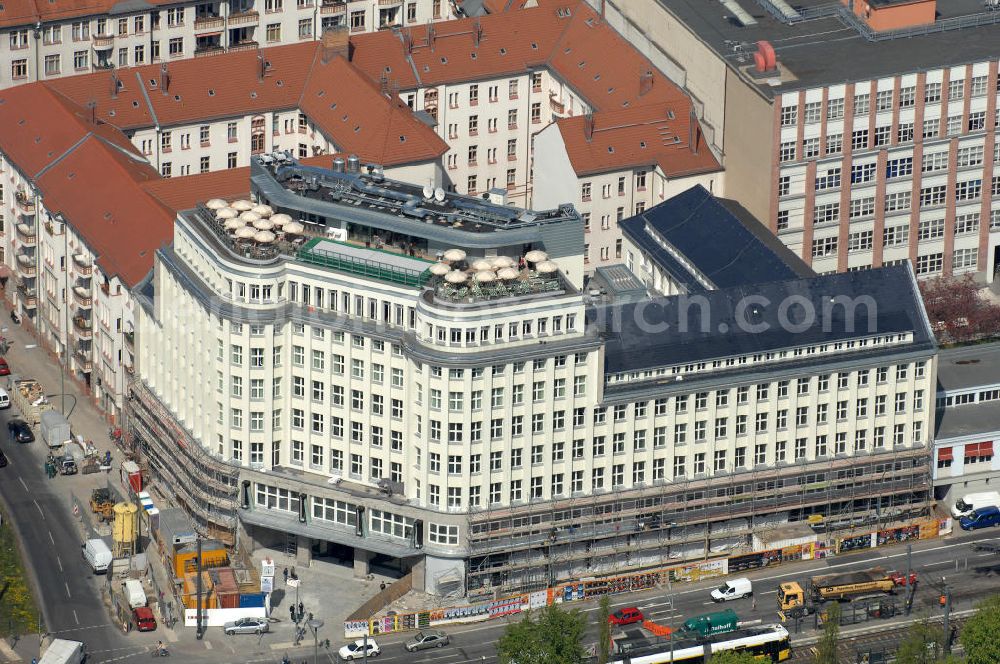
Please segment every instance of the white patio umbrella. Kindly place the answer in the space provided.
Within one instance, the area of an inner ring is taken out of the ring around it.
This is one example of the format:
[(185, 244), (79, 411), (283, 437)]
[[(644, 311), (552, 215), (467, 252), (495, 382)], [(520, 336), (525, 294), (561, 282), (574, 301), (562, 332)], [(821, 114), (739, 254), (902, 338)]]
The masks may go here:
[(513, 259), (507, 256), (499, 256), (491, 260), (494, 268), (505, 268), (513, 266), (516, 263)]
[(489, 270), (482, 270), (475, 273), (473, 278), (476, 282), (481, 283), (487, 283), (495, 281), (497, 277), (493, 271)]
[(450, 249), (445, 252), (443, 256), (445, 260), (455, 262), (463, 260), (466, 256), (466, 252), (460, 249)]
[(253, 238), (255, 242), (262, 243), (269, 243), (275, 241), (275, 234), (268, 230), (260, 230), (254, 234)]
[(467, 276), (464, 272), (456, 270), (452, 270), (445, 276), (445, 280), (449, 282), (454, 284), (463, 283), (467, 280)]
[(262, 217), (270, 217), (273, 213), (273, 209), (271, 206), (264, 204), (258, 204), (251, 209), (251, 210)]
[(242, 199), (233, 202), (229, 206), (241, 212), (252, 210), (254, 204), (248, 200)]
[(519, 274), (517, 270), (512, 267), (506, 267), (501, 269), (497, 273), (497, 277), (502, 280), (510, 280), (517, 279)]
[(216, 210), (216, 219), (229, 219), (237, 217), (240, 213), (238, 211), (230, 207), (224, 207)]
[(221, 209), (227, 207), (228, 204), (225, 200), (217, 198), (209, 199), (205, 204), (205, 206), (210, 209), (215, 210)]
[(291, 221), (293, 222), (286, 223), (283, 227), (284, 232), (290, 234), (301, 234), (304, 230), (304, 225), (295, 221)]
[(253, 222), (252, 226), (256, 229), (264, 231), (269, 231), (273, 228), (274, 224), (270, 219), (265, 218), (261, 218)]
[(230, 231), (234, 231), (245, 226), (244, 222), (238, 218), (230, 218), (225, 220), (224, 228)]
[(432, 274), (438, 276), (443, 276), (449, 273), (451, 270), (450, 266), (444, 263), (434, 263), (429, 269)]
[(240, 214), (240, 219), (246, 223), (251, 224), (259, 220), (261, 216), (251, 211), (246, 211)]
[(271, 216), (270, 219), (274, 225), (278, 226), (282, 226), (292, 221), (292, 217), (287, 214), (283, 213), (279, 213)]
[(541, 262), (547, 260), (548, 256), (547, 256), (546, 252), (539, 250), (532, 250), (525, 255), (525, 259), (530, 262), (535, 263)]
[(244, 239), (249, 239), (254, 237), (255, 233), (254, 229), (248, 226), (244, 226), (236, 230), (235, 235), (237, 238)]
[(558, 271), (558, 265), (551, 261), (546, 260), (540, 262), (536, 264), (535, 269), (540, 273), (546, 274), (550, 273), (554, 273)]
[(492, 265), (490, 261), (483, 258), (474, 260), (471, 264), (471, 268), (478, 271), (488, 270), (492, 270)]

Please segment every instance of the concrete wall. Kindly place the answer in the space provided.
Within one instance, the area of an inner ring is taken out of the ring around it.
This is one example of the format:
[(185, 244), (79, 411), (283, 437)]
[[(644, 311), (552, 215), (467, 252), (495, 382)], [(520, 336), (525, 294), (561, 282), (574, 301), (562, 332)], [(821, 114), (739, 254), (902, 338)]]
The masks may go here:
[(556, 124), (552, 123), (537, 134), (535, 138), (534, 163), (535, 180), (530, 205), (533, 209), (544, 210), (554, 208), (563, 203), (578, 201), (580, 196), (578, 180), (570, 162), (560, 130)]
[[(726, 64), (713, 50), (656, 0), (605, 0), (605, 20), (657, 66), (663, 73), (693, 96), (699, 115), (703, 122), (706, 139), (717, 148), (724, 149), (726, 86)], [(589, 0), (600, 12), (601, 0)]]
[(730, 70), (726, 75), (725, 90), (726, 105), (725, 180), (724, 196), (737, 200), (765, 225), (772, 227), (771, 195), (775, 184), (772, 161), (776, 158), (774, 146), (774, 112), (771, 102), (765, 99), (736, 73)]

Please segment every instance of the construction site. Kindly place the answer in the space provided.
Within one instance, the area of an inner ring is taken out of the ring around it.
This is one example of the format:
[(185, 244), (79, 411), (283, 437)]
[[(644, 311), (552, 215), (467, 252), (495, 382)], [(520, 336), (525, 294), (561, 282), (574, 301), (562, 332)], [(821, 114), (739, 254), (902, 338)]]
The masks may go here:
[(551, 587), (562, 581), (618, 574), (759, 550), (770, 534), (797, 523), (822, 544), (852, 534), (852, 529), (876, 530), (929, 515), (932, 509), (927, 450), (903, 449), (856, 457), (785, 466), (704, 479), (677, 481), (640, 489), (499, 509), (487, 509), (471, 514), (467, 591), (470, 596), (503, 595)]

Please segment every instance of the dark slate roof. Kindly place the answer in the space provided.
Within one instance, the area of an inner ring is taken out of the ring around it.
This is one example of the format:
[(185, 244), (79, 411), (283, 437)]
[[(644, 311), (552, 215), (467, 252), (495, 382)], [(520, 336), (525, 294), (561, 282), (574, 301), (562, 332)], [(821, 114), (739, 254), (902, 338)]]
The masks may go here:
[(958, 390), (985, 386), (1000, 383), (1000, 342), (944, 349), (939, 353), (937, 366), (938, 388), (945, 390)]
[[(741, 355), (773, 351), (812, 344), (833, 342), (880, 334), (912, 332), (915, 339), (910, 349), (935, 347), (915, 281), (908, 264), (876, 269), (738, 287), (689, 295), (667, 297), (636, 303), (588, 310), (588, 323), (597, 325), (605, 339), (605, 372), (611, 374)], [(863, 304), (850, 310), (841, 304), (830, 304), (831, 298), (846, 297)], [(816, 313), (811, 322), (804, 317), (809, 307)], [(779, 323), (787, 320), (798, 330), (789, 330)]]
[(666, 271), (693, 292), (706, 290), (694, 272), (679, 262), (646, 232), (647, 224), (681, 255), (693, 265), (698, 275), (709, 281), (712, 289), (722, 289), (747, 284), (762, 283), (814, 276), (814, 272), (737, 203), (716, 198), (701, 185), (697, 185), (621, 223), (624, 234), (644, 250)]

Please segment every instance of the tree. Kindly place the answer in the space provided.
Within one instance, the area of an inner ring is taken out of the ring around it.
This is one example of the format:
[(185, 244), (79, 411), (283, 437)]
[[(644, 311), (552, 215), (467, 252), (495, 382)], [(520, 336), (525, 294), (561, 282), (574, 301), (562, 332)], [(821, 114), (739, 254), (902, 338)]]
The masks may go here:
[(551, 604), (546, 608), (526, 614), (519, 622), (509, 624), (499, 641), (497, 650), (500, 664), (580, 664), (587, 657), (582, 642), (586, 625), (585, 617), (577, 610), (565, 611), (557, 604)]
[(742, 652), (728, 650), (712, 654), (710, 660), (710, 664), (761, 664), (761, 660), (757, 659), (753, 654), (744, 651)]
[(838, 644), (841, 610), (839, 603), (833, 602), (826, 608), (823, 624), (823, 632), (817, 645), (815, 664), (838, 664)]
[(941, 627), (933, 625), (925, 619), (913, 623), (904, 639), (900, 642), (896, 655), (896, 664), (937, 664), (944, 651), (944, 635)]
[(996, 638), (1000, 630), (1000, 595), (995, 595), (978, 604), (976, 612), (965, 624), (961, 630), (959, 639), (965, 651), (967, 664), (995, 664), (1000, 661), (1000, 638)]
[(597, 664), (607, 664), (610, 656), (611, 638), (611, 626), (609, 620), (611, 612), (610, 599), (609, 595), (605, 594), (600, 599), (598, 615), (598, 625), (599, 631), (597, 649)]
[(960, 343), (972, 341), (995, 335), (1000, 329), (1000, 307), (983, 298), (971, 275), (960, 277), (941, 277), (924, 280), (919, 285), (929, 321), (939, 342), (944, 343)]

